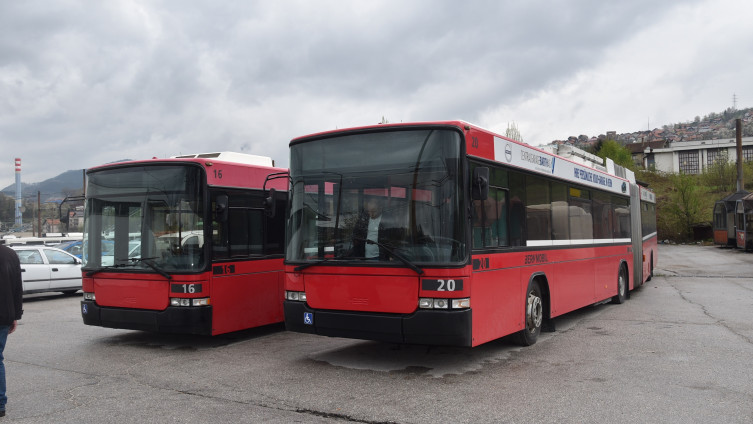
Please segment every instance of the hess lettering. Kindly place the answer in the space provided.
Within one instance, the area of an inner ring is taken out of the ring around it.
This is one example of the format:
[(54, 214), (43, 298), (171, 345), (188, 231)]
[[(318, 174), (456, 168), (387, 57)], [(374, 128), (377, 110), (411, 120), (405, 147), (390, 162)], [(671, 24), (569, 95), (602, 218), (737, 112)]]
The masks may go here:
[(547, 263), (548, 261), (547, 255), (542, 253), (543, 254), (529, 254), (525, 256), (525, 263), (526, 265), (530, 264), (534, 264)]

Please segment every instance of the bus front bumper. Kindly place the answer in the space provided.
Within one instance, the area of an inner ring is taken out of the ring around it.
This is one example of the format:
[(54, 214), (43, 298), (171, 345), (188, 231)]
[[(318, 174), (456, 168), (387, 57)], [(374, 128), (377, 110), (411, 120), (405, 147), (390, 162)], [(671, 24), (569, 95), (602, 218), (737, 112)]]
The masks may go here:
[(472, 309), (450, 310), (420, 309), (411, 314), (388, 314), (384, 313), (320, 310), (309, 308), (305, 302), (284, 301), (284, 315), (286, 330), (328, 336), (373, 340), (397, 343), (433, 345), (472, 346)]
[(206, 335), (212, 335), (212, 306), (184, 307), (168, 307), (163, 311), (107, 307), (102, 307), (90, 300), (83, 300), (81, 304), (81, 312), (84, 324), (104, 327), (170, 333)]

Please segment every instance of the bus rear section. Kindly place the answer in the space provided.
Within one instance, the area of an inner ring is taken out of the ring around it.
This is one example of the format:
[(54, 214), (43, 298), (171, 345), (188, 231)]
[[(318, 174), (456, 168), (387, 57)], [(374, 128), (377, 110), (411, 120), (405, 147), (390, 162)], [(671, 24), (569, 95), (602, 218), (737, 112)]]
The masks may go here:
[(287, 330), (322, 335), (422, 344), (475, 346), (513, 333), (520, 344), (533, 344), (542, 328), (552, 328), (551, 318), (591, 304), (606, 301), (624, 302), (629, 291), (641, 284), (634, 280), (635, 251), (643, 249), (639, 216), (636, 242), (632, 229), (634, 208), (631, 203), (635, 182), (529, 147), (460, 121), (385, 125), (320, 133), (291, 141), (291, 185), (287, 231), (284, 310)]
[(640, 286), (652, 278), (655, 267), (658, 262), (658, 241), (656, 221), (656, 196), (654, 192), (641, 182), (633, 186), (635, 195), (632, 199), (631, 203), (633, 222), (634, 255), (635, 267), (633, 277), (635, 287)]
[(753, 250), (753, 194), (747, 194), (736, 201), (735, 216), (736, 246), (737, 248), (747, 250)]
[(160, 332), (214, 335), (282, 322), (284, 218), (267, 216), (265, 210), (270, 188), (280, 189), (274, 201), (283, 209), (286, 202), (286, 179), (265, 183), (267, 176), (287, 171), (272, 167), (271, 159), (260, 163), (234, 156), (231, 163), (218, 154), (214, 157), (159, 159), (102, 166), (89, 170), (85, 215), (82, 318), (87, 325)]

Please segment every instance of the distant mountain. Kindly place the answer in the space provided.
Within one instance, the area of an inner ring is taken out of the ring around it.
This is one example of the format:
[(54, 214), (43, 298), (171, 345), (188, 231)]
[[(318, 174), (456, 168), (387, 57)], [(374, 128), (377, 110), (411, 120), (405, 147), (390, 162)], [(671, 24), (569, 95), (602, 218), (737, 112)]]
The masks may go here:
[[(69, 195), (77, 195), (82, 193), (84, 181), (83, 170), (69, 170), (57, 176), (38, 183), (27, 184), (22, 182), (23, 197), (28, 197), (40, 191), (42, 201), (49, 201), (57, 199), (62, 199)], [(11, 197), (15, 197), (15, 183), (1, 190), (2, 193)]]

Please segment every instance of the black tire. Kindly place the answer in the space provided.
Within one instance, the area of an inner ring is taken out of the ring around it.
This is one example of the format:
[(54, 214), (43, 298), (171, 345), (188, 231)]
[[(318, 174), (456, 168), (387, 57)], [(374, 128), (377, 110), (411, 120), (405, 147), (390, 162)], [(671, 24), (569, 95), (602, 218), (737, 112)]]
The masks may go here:
[(538, 282), (534, 280), (529, 284), (524, 305), (525, 315), (525, 329), (515, 334), (517, 343), (523, 346), (530, 346), (535, 344), (541, 332), (542, 324), (544, 316), (544, 306), (541, 289)]
[(628, 283), (627, 274), (624, 267), (620, 266), (617, 283), (618, 293), (611, 299), (611, 303), (616, 304), (620, 304), (624, 303), (627, 298), (628, 287)]
[(652, 252), (651, 254), (649, 275), (646, 281), (651, 281), (651, 280), (653, 277), (654, 273), (653, 254)]
[(79, 291), (77, 290), (66, 290), (61, 292), (67, 296), (71, 296), (76, 294)]

